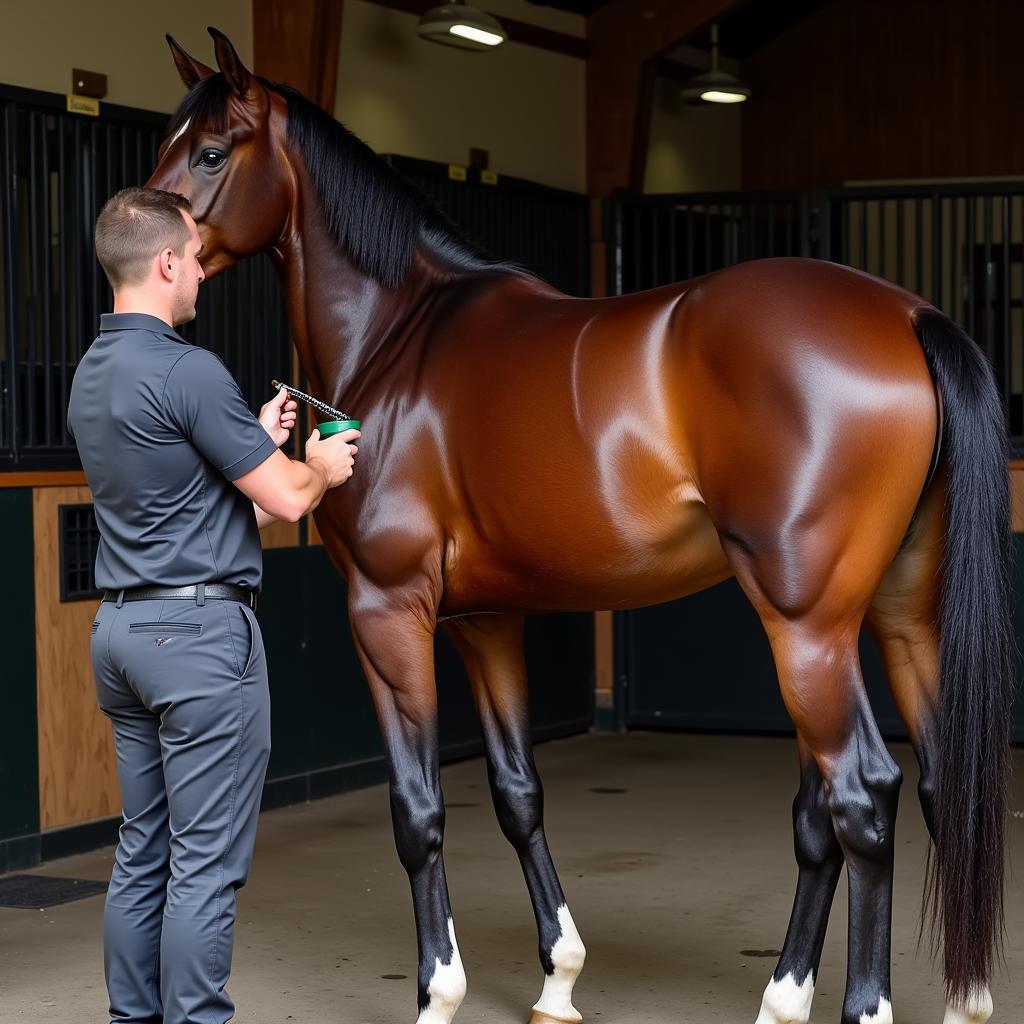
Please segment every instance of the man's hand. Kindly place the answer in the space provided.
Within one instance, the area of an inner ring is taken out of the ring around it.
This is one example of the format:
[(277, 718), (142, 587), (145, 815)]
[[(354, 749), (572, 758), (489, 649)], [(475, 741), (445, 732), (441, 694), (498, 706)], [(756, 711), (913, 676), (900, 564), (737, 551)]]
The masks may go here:
[(358, 448), (353, 442), (361, 436), (359, 430), (351, 429), (322, 439), (318, 431), (315, 427), (305, 445), (306, 464), (322, 472), (328, 489), (339, 486), (351, 477)]
[(279, 448), (288, 441), (292, 429), (295, 425), (297, 417), (297, 401), (292, 399), (286, 388), (281, 388), (273, 399), (261, 407), (258, 420)]

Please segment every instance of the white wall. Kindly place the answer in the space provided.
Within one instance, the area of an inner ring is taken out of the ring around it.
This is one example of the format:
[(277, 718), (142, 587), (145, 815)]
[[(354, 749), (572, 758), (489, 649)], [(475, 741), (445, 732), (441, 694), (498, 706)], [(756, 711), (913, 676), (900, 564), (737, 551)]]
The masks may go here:
[(736, 190), (741, 186), (741, 115), (738, 106), (709, 104), (691, 105), (684, 102), (681, 95), (682, 86), (674, 81), (659, 78), (653, 109), (644, 191), (650, 193)]
[[(360, 0), (345, 0), (335, 115), (377, 151), (466, 165), (471, 146), (489, 150), (491, 170), (581, 192), (585, 189), (585, 62), (580, 59), (509, 42), (491, 52), (473, 53), (421, 40), (416, 33), (417, 17)], [(499, 17), (503, 14), (571, 34), (583, 35), (585, 19), (515, 0), (489, 0), (481, 5)]]
[(175, 109), (184, 91), (163, 35), (169, 31), (188, 51), (208, 64), (214, 65), (212, 42), (205, 29), (211, 24), (225, 32), (250, 67), (252, 59), (252, 0), (176, 0), (172, 3), (155, 3), (150, 0), (103, 0), (95, 4), (79, 0), (2, 0), (0, 19), (0, 83), (60, 93), (70, 92), (73, 66), (108, 75), (108, 102), (169, 112)]

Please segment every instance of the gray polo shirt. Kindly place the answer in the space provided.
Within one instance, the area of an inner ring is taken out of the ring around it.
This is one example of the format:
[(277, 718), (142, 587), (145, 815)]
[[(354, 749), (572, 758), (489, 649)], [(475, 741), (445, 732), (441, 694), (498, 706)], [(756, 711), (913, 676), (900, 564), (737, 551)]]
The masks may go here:
[(97, 587), (114, 590), (144, 585), (178, 586), (206, 582), (236, 583), (259, 590), (262, 571), (262, 554), (253, 504), (231, 483), (266, 460), (276, 449), (271, 437), (248, 408), (233, 377), (215, 354), (186, 342), (162, 320), (142, 313), (102, 314), (100, 332), (74, 372), (67, 425), (75, 441), (93, 497), (100, 536), (95, 572)]

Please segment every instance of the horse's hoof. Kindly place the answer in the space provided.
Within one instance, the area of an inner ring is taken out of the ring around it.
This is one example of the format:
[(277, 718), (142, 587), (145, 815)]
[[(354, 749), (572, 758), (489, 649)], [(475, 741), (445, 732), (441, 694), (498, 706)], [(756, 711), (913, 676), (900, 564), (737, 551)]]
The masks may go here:
[(566, 1018), (557, 1018), (537, 1010), (533, 1010), (529, 1024), (580, 1024), (579, 1020), (570, 1020)]

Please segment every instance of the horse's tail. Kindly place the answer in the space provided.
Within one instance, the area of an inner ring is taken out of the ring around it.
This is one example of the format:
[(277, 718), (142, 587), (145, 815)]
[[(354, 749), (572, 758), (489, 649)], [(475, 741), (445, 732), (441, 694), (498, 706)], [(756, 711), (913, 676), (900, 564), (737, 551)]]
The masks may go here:
[(1004, 840), (1014, 653), (1010, 599), (1009, 568), (1011, 534), (1007, 434), (1004, 412), (990, 365), (980, 348), (948, 318), (930, 306), (917, 309), (911, 318), (941, 395), (944, 412), (943, 448), (948, 467), (945, 556), (941, 606), (939, 706), (934, 825), (935, 849), (930, 859), (926, 895), (934, 938), (943, 942), (947, 998), (960, 1005), (987, 983), (1003, 947)]

